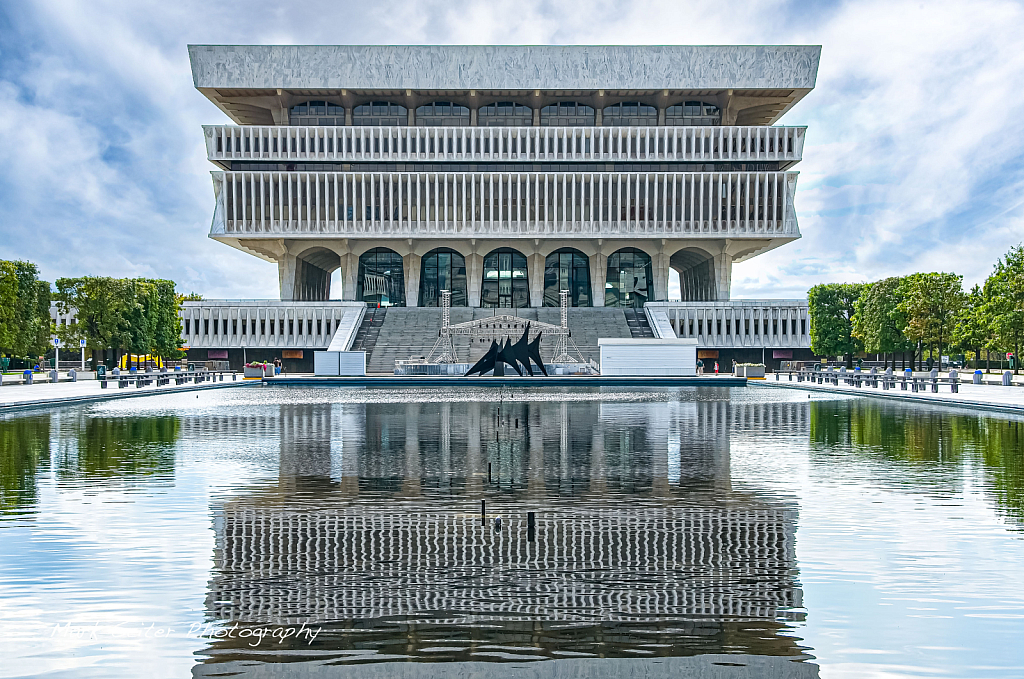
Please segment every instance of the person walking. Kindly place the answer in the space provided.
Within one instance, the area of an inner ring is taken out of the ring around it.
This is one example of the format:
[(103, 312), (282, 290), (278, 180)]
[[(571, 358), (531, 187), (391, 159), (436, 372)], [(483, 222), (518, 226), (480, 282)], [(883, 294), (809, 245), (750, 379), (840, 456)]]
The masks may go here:
[(719, 373), (719, 364), (717, 360), (716, 359), (714, 366), (714, 370), (716, 377)]
[(704, 367), (703, 361), (701, 359), (697, 359), (696, 366), (698, 375), (703, 375), (703, 371)]
[(282, 362), (280, 358), (274, 358), (274, 375), (280, 375), (282, 367)]

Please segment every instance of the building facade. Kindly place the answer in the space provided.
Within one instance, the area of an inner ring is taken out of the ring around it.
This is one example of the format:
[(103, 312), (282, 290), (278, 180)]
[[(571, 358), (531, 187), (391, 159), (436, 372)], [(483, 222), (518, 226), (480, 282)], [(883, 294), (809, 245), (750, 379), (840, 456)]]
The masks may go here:
[(775, 125), (815, 85), (819, 46), (189, 46), (195, 86), (232, 120), (232, 124), (203, 127), (216, 199), (210, 237), (278, 265), (281, 301), (322, 303), (332, 297), (331, 276), (339, 268), (343, 300), (389, 306), (438, 306), (441, 290), (451, 290), (453, 306), (512, 308), (558, 306), (558, 291), (568, 288), (572, 306), (638, 307), (668, 300), (670, 275), (678, 274), (682, 303), (720, 303), (729, 301), (732, 265), (801, 237), (793, 202), (806, 128)]

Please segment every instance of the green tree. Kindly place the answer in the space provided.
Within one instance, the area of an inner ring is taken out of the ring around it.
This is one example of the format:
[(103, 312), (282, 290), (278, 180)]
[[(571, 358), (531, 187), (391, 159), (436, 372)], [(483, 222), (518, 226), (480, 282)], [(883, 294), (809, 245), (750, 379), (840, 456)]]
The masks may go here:
[(984, 288), (988, 301), (986, 308), (998, 345), (1014, 352), (1014, 360), (1015, 373), (1019, 370), (1019, 350), (1024, 338), (1024, 247), (1017, 245), (1009, 250), (1003, 259), (998, 261), (994, 271), (986, 281)]
[(37, 356), (47, 350), (52, 332), (52, 322), (50, 316), (50, 283), (39, 280), (37, 267), (34, 263), (23, 261), (0, 261), (0, 350), (20, 356)]
[(974, 364), (976, 370), (979, 366), (981, 349), (987, 347), (992, 337), (992, 329), (988, 311), (988, 302), (983, 288), (975, 285), (965, 298), (963, 306), (956, 318), (950, 342), (965, 353), (973, 352), (975, 357)]
[(890, 277), (877, 282), (865, 285), (855, 304), (852, 335), (863, 343), (864, 350), (870, 353), (883, 353), (888, 366), (888, 354), (893, 352), (893, 367), (895, 367), (895, 353), (908, 351), (913, 347), (903, 335), (901, 322), (902, 316), (898, 308), (900, 299), (897, 293), (900, 277)]
[(864, 286), (860, 284), (821, 284), (811, 288), (808, 293), (810, 324), (811, 348), (814, 353), (820, 356), (831, 356), (846, 355), (847, 367), (852, 367), (853, 354), (862, 349), (862, 341), (852, 335), (852, 320), (854, 316), (856, 304)]
[(963, 306), (965, 297), (962, 287), (962, 277), (952, 273), (916, 273), (901, 279), (897, 291), (900, 301), (897, 307), (903, 317), (904, 325), (902, 331), (905, 337), (922, 345), (926, 343), (936, 345), (940, 358), (944, 343), (948, 342), (958, 314)]

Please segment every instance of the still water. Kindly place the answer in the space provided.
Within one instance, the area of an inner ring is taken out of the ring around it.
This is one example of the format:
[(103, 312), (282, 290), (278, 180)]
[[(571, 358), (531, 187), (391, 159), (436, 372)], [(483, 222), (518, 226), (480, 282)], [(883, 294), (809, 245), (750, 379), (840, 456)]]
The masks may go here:
[(398, 390), (249, 387), (111, 402), (0, 418), (0, 677), (834, 677), (1023, 677), (1024, 667), (1024, 429), (1020, 419), (760, 387), (647, 390)]

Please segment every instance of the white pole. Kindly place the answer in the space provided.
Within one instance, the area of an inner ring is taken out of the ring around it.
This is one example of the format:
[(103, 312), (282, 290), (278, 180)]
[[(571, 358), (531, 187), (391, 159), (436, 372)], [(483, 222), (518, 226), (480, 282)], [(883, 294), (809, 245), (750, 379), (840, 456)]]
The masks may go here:
[(83, 343), (81, 346), (81, 369), (84, 373), (86, 368), (85, 363), (85, 346)]
[(59, 371), (59, 347), (55, 345), (55, 360), (54, 369), (55, 371)]

